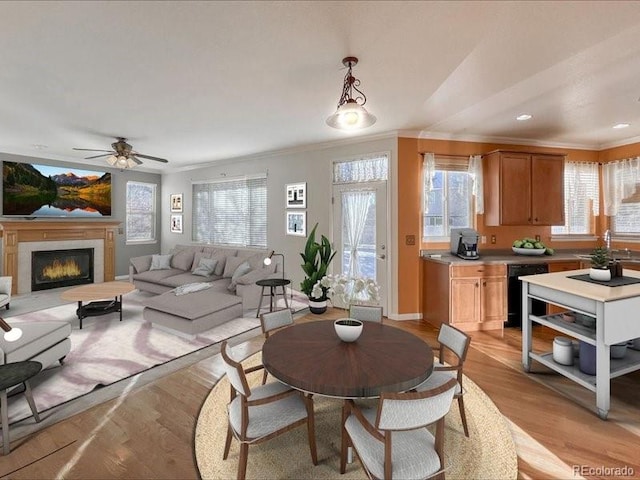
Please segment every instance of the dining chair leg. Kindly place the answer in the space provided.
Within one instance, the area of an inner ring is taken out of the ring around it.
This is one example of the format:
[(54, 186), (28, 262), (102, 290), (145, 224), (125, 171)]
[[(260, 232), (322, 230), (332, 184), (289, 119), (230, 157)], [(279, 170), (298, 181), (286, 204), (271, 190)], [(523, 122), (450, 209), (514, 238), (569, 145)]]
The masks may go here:
[(262, 385), (265, 385), (267, 380), (268, 373), (266, 369), (264, 369), (263, 374)]
[(317, 457), (317, 452), (315, 430), (315, 421), (314, 408), (313, 401), (310, 396), (304, 395), (304, 400), (307, 412), (308, 439), (313, 466), (318, 464)]
[(461, 394), (458, 398), (458, 404), (462, 422), (464, 431), (466, 437), (469, 437), (469, 433), (467, 423), (466, 414), (464, 404), (463, 397)]
[(224, 451), (223, 456), (223, 460), (227, 460), (229, 452), (232, 438), (231, 426), (228, 424)]
[(242, 442), (240, 444), (240, 452), (238, 468), (237, 476), (237, 480), (244, 480), (246, 476), (246, 472), (248, 456), (248, 450), (249, 446), (248, 443)]

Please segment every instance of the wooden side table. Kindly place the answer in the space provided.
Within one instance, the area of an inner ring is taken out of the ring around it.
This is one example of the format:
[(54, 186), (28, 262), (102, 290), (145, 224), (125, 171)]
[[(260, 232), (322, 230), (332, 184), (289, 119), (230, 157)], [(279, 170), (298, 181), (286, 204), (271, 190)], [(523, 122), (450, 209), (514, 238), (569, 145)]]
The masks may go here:
[(281, 293), (285, 302), (286, 308), (289, 308), (285, 287), (292, 282), (288, 279), (274, 278), (272, 279), (264, 279), (256, 281), (256, 285), (261, 286), (262, 288), (259, 305), (257, 311), (256, 318), (259, 318), (263, 300), (265, 293), (265, 288), (269, 286), (270, 292), (267, 294), (270, 298), (269, 311), (272, 312), (275, 304), (275, 298), (278, 293), (276, 288), (281, 287)]
[(41, 421), (34, 402), (30, 385), (28, 380), (40, 372), (42, 368), (42, 363), (35, 361), (22, 361), (7, 364), (0, 365), (0, 407), (2, 418), (3, 448), (3, 454), (7, 456), (10, 452), (7, 391), (13, 387), (23, 384), (25, 388), (24, 394), (35, 419), (37, 423)]

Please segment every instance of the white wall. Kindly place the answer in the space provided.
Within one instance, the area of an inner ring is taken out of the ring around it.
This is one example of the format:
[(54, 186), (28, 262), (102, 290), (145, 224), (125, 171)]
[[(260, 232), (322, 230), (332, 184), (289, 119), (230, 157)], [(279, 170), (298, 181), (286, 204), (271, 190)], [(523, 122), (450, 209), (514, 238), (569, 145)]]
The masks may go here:
[[(331, 204), (332, 162), (371, 153), (390, 152), (390, 175), (397, 171), (397, 136), (390, 135), (386, 137), (361, 141), (311, 147), (283, 153), (274, 153), (238, 158), (217, 163), (211, 166), (163, 175), (161, 201), (163, 214), (161, 243), (163, 253), (168, 252), (175, 244), (191, 244), (191, 182), (250, 174), (267, 173), (268, 217), (267, 243), (269, 248), (285, 255), (285, 275), (291, 279), (293, 288), (298, 290), (303, 277), (300, 253), (304, 247), (306, 237), (285, 235), (285, 184), (307, 181), (307, 226), (309, 231), (315, 223), (319, 224), (317, 232), (331, 238)], [(183, 234), (171, 233), (169, 199), (173, 193), (184, 193)], [(396, 215), (391, 213), (396, 211), (394, 177), (389, 182), (389, 197), (391, 201), (389, 231), (393, 232), (388, 251), (395, 252)], [(398, 312), (394, 294), (390, 295), (389, 312)], [(395, 266), (389, 278), (396, 285)], [(396, 257), (392, 254), (391, 262)]]

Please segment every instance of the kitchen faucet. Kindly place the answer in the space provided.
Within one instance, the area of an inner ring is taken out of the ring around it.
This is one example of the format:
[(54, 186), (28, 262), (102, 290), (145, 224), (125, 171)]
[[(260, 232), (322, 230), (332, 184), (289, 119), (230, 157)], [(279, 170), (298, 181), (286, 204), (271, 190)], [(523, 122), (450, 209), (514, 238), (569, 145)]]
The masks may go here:
[(608, 228), (604, 233), (604, 239), (607, 250), (610, 251), (611, 249), (611, 232)]

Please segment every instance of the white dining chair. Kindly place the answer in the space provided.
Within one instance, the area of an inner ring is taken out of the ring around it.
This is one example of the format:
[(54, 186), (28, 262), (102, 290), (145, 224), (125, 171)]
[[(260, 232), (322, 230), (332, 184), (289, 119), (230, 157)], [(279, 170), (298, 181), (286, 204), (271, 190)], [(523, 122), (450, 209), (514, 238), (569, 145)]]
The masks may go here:
[[(282, 309), (271, 312), (265, 313), (260, 316), (261, 329), (266, 339), (272, 333), (281, 328), (295, 324), (294, 323), (292, 313), (290, 309)], [(262, 383), (265, 384), (267, 379), (268, 372), (264, 370)]]
[[(416, 392), (394, 393), (383, 393), (376, 408), (363, 409), (348, 399), (344, 404), (340, 472), (345, 473), (349, 446), (353, 447), (369, 478), (382, 479), (408, 479), (445, 478), (444, 447), (444, 417), (450, 408), (456, 386), (456, 380), (452, 377), (448, 382), (435, 388)], [(435, 436), (425, 427), (435, 424)]]
[(246, 475), (249, 445), (260, 443), (275, 437), (305, 423), (307, 424), (309, 446), (313, 464), (317, 465), (313, 400), (288, 386), (277, 381), (251, 388), (246, 378), (245, 371), (239, 361), (232, 358), (234, 352), (228, 348), (225, 340), (220, 348), (226, 374), (231, 386), (231, 400), (227, 406), (228, 416), (228, 425), (223, 460), (228, 458), (231, 442), (234, 436), (240, 443), (240, 450), (237, 479), (242, 480)]
[[(455, 398), (457, 399), (465, 436), (469, 437), (469, 432), (467, 422), (463, 396), (464, 395), (463, 380), (463, 367), (467, 354), (471, 339), (467, 334), (456, 328), (447, 324), (442, 324), (438, 336), (438, 361), (434, 364), (434, 368), (432, 373), (426, 381), (416, 387), (417, 391), (432, 389), (447, 382), (450, 378), (455, 378), (457, 382), (455, 394)], [(447, 351), (452, 352), (454, 357), (452, 362), (445, 364), (445, 356)]]
[(382, 307), (378, 306), (358, 305), (350, 305), (349, 312), (349, 317), (357, 320), (375, 322), (381, 323), (383, 318), (383, 314)]

